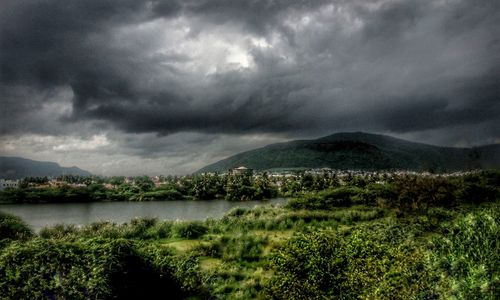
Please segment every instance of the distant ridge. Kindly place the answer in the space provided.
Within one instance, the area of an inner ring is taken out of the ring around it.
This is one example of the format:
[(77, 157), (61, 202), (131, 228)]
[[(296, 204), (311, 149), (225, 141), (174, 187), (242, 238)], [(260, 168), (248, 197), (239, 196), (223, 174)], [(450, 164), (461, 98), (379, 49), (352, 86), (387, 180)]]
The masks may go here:
[(63, 175), (74, 175), (91, 176), (90, 172), (81, 169), (75, 166), (71, 167), (62, 167), (58, 164), (54, 162), (37, 161), (18, 157), (8, 157), (0, 156), (0, 178), (7, 179), (18, 179), (26, 177), (53, 177)]
[(204, 167), (196, 172), (224, 172), (231, 168), (242, 165), (260, 171), (273, 169), (294, 168), (322, 168), (368, 170), (397, 170), (432, 171), (440, 172), (479, 169), (500, 168), (500, 144), (495, 144), (471, 148), (440, 147), (427, 144), (412, 142), (384, 135), (356, 132), (350, 133), (338, 133), (313, 140), (298, 140), (282, 143), (272, 144), (261, 148), (240, 153)]

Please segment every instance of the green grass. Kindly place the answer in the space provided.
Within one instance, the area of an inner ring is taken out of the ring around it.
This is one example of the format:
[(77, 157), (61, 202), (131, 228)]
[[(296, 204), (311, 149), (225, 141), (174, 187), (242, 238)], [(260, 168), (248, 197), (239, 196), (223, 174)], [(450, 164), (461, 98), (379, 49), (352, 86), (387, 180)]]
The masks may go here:
[(164, 245), (172, 248), (181, 253), (186, 253), (195, 248), (196, 247), (200, 247), (198, 246), (203, 245), (203, 242), (199, 240), (178, 240), (174, 241), (170, 241), (163, 244)]

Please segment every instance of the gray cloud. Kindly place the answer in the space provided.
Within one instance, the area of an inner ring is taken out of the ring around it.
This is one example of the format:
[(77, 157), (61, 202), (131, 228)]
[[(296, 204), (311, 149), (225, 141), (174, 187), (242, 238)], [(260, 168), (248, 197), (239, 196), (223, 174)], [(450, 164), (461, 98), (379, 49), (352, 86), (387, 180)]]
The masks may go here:
[[(173, 154), (173, 143), (184, 143), (188, 148), (199, 147), (211, 152), (218, 135), (224, 135), (227, 148), (230, 135), (237, 143), (243, 137), (262, 135), (269, 141), (300, 137), (312, 137), (343, 130), (360, 130), (394, 134), (440, 144), (455, 145), (479, 144), (499, 140), (500, 121), (500, 3), (494, 0), (392, 1), (231, 1), (227, 0), (193, 1), (119, 1), (115, 0), (67, 1), (3, 1), (0, 13), (0, 95), (2, 104), (0, 135), (13, 139), (31, 134), (50, 136), (76, 136), (88, 139), (96, 135), (106, 135), (111, 144), (98, 151), (113, 151), (136, 157), (173, 155), (183, 162), (182, 155)], [(184, 149), (178, 153), (200, 153)]]

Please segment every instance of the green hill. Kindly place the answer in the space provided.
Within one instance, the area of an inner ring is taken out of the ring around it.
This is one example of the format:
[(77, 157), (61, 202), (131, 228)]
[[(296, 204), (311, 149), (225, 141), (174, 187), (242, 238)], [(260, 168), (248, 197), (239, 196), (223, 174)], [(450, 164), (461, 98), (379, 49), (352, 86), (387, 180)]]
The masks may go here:
[(58, 164), (54, 162), (37, 161), (18, 157), (4, 157), (0, 156), (0, 178), (7, 179), (18, 179), (26, 177), (54, 177), (62, 175), (76, 175), (89, 176), (92, 174), (75, 166), (71, 167), (62, 167)]
[(300, 140), (274, 144), (261, 148), (237, 154), (203, 168), (197, 172), (222, 172), (241, 165), (258, 170), (301, 168), (321, 168), (371, 170), (413, 170), (418, 171), (433, 170), (438, 172), (447, 171), (466, 170), (482, 168), (500, 168), (500, 144), (490, 145), (472, 148), (463, 148), (441, 147), (425, 144), (412, 142), (383, 135), (356, 132), (354, 133), (339, 133), (313, 140)]

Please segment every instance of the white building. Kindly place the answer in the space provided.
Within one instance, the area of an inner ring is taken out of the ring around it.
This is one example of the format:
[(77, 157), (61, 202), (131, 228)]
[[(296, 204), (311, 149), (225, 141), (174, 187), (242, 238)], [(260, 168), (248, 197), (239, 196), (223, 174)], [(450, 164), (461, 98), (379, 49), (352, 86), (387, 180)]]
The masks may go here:
[(229, 170), (229, 173), (233, 175), (242, 175), (251, 176), (253, 173), (253, 169), (252, 169), (242, 166), (235, 168)]
[(0, 190), (3, 190), (7, 188), (17, 188), (19, 185), (19, 180), (10, 180), (0, 179)]

